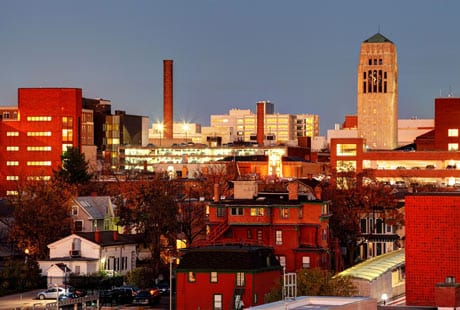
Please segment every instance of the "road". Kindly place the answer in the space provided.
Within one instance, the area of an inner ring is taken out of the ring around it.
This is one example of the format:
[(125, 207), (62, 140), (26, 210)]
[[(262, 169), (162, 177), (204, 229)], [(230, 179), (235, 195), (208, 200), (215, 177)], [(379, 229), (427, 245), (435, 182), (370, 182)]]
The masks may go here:
[[(55, 300), (42, 300), (36, 299), (36, 294), (44, 289), (39, 289), (41, 290), (36, 290), (17, 294), (0, 297), (0, 310), (23, 309), (34, 309), (34, 305), (41, 309), (46, 307), (46, 304), (55, 303)], [(169, 309), (169, 296), (163, 296), (159, 305), (154, 306), (144, 307), (145, 310), (150, 309)], [(126, 305), (126, 308), (132, 307), (134, 309), (139, 306)]]

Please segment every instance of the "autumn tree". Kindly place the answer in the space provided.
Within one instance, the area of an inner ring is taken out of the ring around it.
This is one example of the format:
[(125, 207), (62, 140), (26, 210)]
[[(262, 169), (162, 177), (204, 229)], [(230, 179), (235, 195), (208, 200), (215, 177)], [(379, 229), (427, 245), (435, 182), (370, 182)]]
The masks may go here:
[[(322, 188), (323, 200), (330, 200), (331, 212), (330, 225), (333, 236), (339, 238), (341, 246), (346, 248), (348, 257), (347, 262), (349, 266), (353, 265), (355, 260), (355, 252), (358, 239), (361, 235), (360, 224), (360, 219), (371, 214), (376, 218), (382, 218), (388, 224), (401, 227), (404, 223), (403, 215), (398, 208), (397, 201), (394, 196), (394, 189), (390, 186), (378, 181), (370, 174), (366, 172), (358, 174), (351, 170), (336, 173), (330, 180), (328, 180), (322, 183)], [(375, 223), (370, 231), (375, 232)]]
[(151, 254), (152, 266), (153, 270), (158, 274), (161, 262), (160, 256), (162, 248), (161, 241), (161, 237), (163, 236), (172, 242), (174, 236), (177, 231), (177, 206), (175, 198), (175, 190), (174, 185), (170, 180), (159, 177), (149, 180), (143, 180), (127, 182), (124, 184), (119, 197), (119, 224), (142, 235), (142, 239), (147, 246)]
[(88, 183), (92, 179), (93, 175), (88, 172), (89, 168), (89, 164), (84, 155), (78, 148), (71, 147), (66, 150), (61, 156), (62, 165), (58, 169), (55, 173), (55, 177), (67, 183), (76, 185), (77, 184), (83, 185)]
[(204, 239), (206, 232), (206, 203), (200, 199), (205, 196), (205, 190), (203, 186), (204, 183), (200, 180), (184, 183), (181, 190), (184, 194), (178, 203), (178, 216), (179, 232), (183, 234), (187, 247), (192, 246), (195, 240)]
[(18, 195), (11, 200), (14, 208), (13, 215), (14, 219), (10, 226), (9, 237), (11, 241), (17, 244), (19, 249), (23, 251), (27, 249), (32, 257), (40, 259), (46, 258), (48, 255), (47, 245), (69, 234), (71, 230), (71, 226), (70, 207), (72, 198), (75, 197), (75, 188), (68, 184), (52, 178), (50, 181), (30, 181), (18, 187)]

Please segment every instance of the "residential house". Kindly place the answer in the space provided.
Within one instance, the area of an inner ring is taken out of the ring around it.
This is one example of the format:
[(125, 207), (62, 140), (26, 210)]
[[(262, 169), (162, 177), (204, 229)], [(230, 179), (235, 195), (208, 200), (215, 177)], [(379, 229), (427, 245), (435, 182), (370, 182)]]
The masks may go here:
[(116, 206), (112, 202), (111, 197), (107, 196), (80, 196), (73, 200), (71, 208), (71, 214), (73, 221), (73, 232), (93, 232), (97, 230), (102, 231), (118, 230), (117, 223), (118, 219), (115, 215), (115, 210)]
[(282, 269), (271, 248), (267, 247), (257, 246), (233, 245), (229, 246), (212, 246), (186, 249), (176, 270), (176, 309), (242, 309), (242, 306), (247, 307), (263, 304), (265, 296), (282, 277)]
[(293, 272), (301, 268), (319, 268), (330, 269), (329, 232), (329, 205), (315, 196), (313, 188), (305, 183), (297, 181), (292, 181), (273, 183), (265, 187), (266, 191), (258, 191), (263, 184), (259, 184), (255, 181), (234, 181), (234, 199), (228, 199), (218, 200), (219, 194), (214, 194), (215, 200), (209, 206), (209, 231), (207, 238), (207, 244), (226, 243), (248, 243), (272, 247), (282, 266), (286, 268), (286, 272)]
[(124, 274), (136, 267), (137, 247), (135, 235), (120, 234), (116, 231), (96, 231), (94, 232), (77, 232), (54, 242), (48, 245), (50, 255), (48, 260), (38, 260), (43, 275), (48, 277), (48, 284), (63, 284), (65, 281), (65, 277), (72, 273), (78, 275), (87, 275), (101, 272), (105, 272), (109, 274)]

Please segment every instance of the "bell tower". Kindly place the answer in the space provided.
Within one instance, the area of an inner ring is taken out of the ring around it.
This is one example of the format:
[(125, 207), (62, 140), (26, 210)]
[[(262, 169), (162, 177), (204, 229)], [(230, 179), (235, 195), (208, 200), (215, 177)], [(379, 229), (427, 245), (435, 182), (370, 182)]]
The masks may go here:
[(378, 32), (377, 34), (362, 42), (360, 52), (357, 81), (357, 103), (358, 125), (358, 136), (366, 139), (366, 146), (371, 149), (377, 149), (388, 150), (395, 149), (398, 145), (398, 72), (396, 48), (393, 42), (388, 39)]

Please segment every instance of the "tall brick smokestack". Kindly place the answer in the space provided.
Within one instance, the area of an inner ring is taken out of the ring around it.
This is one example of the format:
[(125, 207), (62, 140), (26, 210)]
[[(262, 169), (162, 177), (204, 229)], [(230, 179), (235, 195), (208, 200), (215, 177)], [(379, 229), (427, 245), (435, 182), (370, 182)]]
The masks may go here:
[(259, 101), (261, 102), (257, 102), (257, 133), (256, 135), (257, 139), (257, 143), (260, 145), (264, 145), (264, 124), (265, 110), (265, 106), (264, 102)]
[(164, 81), (164, 105), (163, 110), (164, 108), (163, 122), (164, 127), (163, 134), (166, 139), (173, 139), (173, 60), (163, 60), (164, 69), (164, 73), (163, 77)]

